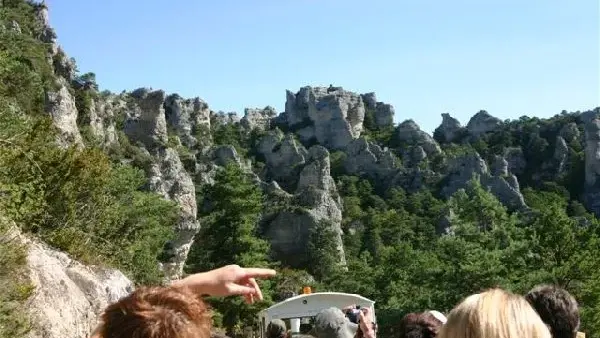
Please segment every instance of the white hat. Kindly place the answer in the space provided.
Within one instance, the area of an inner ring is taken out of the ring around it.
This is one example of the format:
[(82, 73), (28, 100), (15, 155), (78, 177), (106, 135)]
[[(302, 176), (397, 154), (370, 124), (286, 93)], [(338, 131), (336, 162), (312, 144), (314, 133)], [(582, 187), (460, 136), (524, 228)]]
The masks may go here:
[(444, 324), (447, 322), (447, 319), (445, 315), (438, 311), (434, 310), (430, 310), (429, 313), (433, 315), (433, 316)]

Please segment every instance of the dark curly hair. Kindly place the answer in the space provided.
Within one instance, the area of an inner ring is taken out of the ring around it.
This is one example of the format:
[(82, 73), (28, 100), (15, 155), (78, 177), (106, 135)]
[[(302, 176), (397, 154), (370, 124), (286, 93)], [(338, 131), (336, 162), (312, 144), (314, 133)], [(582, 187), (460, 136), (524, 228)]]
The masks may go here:
[(399, 338), (435, 338), (437, 335), (442, 325), (441, 321), (437, 319), (434, 315), (428, 312), (421, 313), (409, 313), (399, 322), (398, 328)]
[(567, 291), (559, 287), (551, 285), (540, 285), (531, 290), (525, 297), (541, 318), (545, 324), (549, 327), (553, 338), (572, 338), (576, 337), (580, 322), (579, 310), (577, 302), (573, 296)]

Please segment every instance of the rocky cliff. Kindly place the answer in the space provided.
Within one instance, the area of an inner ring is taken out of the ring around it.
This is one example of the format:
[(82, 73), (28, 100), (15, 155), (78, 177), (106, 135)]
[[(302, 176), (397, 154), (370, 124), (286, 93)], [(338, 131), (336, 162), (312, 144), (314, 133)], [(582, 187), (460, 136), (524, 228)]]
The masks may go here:
[[(431, 136), (410, 119), (394, 126), (394, 106), (378, 101), (374, 93), (356, 93), (340, 87), (305, 86), (285, 93), (284, 112), (269, 106), (261, 109), (247, 108), (241, 118), (237, 114), (213, 111), (202, 98), (183, 98), (177, 94), (146, 88), (116, 94), (99, 91), (94, 80), (78, 74), (73, 63), (57, 45), (55, 34), (49, 25), (47, 8), (40, 6), (35, 13), (39, 27), (35, 37), (49, 46), (45, 61), (52, 71), (54, 81), (44, 91), (44, 109), (58, 131), (56, 141), (61, 147), (98, 148), (109, 154), (119, 163), (131, 164), (143, 170), (146, 176), (145, 190), (155, 192), (178, 205), (178, 220), (170, 225), (176, 235), (165, 245), (160, 265), (167, 278), (180, 278), (194, 238), (202, 226), (197, 214), (205, 201), (197, 199), (200, 188), (213, 183), (214, 174), (232, 160), (253, 176), (267, 197), (260, 223), (263, 235), (270, 241), (273, 259), (291, 267), (304, 268), (308, 263), (307, 245), (310, 231), (323, 223), (330, 229), (337, 249), (334, 255), (340, 266), (346, 264), (344, 240), (349, 228), (344, 222), (353, 207), (345, 202), (340, 183), (348, 177), (360, 178), (374, 187), (376, 198), (387, 198), (388, 194), (399, 191), (409, 194), (427, 191), (436, 199), (447, 200), (475, 179), (511, 212), (522, 213), (530, 210), (520, 190), (524, 187), (560, 191), (571, 201), (579, 201), (600, 217), (600, 108), (591, 111), (559, 114), (549, 119), (525, 118), (514, 121), (503, 121), (482, 110), (476, 113), (465, 126), (447, 113), (442, 114), (441, 124)], [(83, 337), (90, 330), (99, 311), (107, 304), (131, 290), (132, 283), (118, 271), (85, 266), (35, 240), (19, 235), (28, 247), (28, 263), (36, 290), (31, 302), (32, 314), (42, 326), (39, 337)], [(16, 21), (1, 26), (13, 34), (24, 34)], [(445, 210), (438, 215), (442, 218), (453, 210)]]

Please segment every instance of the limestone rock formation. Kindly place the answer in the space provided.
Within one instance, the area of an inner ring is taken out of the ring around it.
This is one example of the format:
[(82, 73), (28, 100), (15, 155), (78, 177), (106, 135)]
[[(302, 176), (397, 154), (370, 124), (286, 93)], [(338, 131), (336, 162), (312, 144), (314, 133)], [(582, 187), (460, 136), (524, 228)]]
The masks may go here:
[(569, 153), (569, 149), (567, 143), (563, 137), (557, 136), (555, 145), (555, 149), (554, 153), (553, 158), (556, 164), (556, 173), (559, 175), (564, 173), (566, 168)]
[(146, 88), (141, 88), (132, 92), (131, 95), (135, 102), (128, 105), (127, 117), (125, 124), (124, 132), (133, 143), (139, 142), (149, 148), (155, 148), (168, 142), (167, 126), (165, 115), (165, 111), (163, 106), (165, 98), (165, 92), (161, 90), (152, 91)]
[(302, 142), (310, 142), (314, 140), (329, 149), (342, 149), (354, 139), (360, 136), (363, 129), (363, 122), (365, 114), (365, 107), (361, 96), (338, 87), (307, 87), (300, 88), (297, 94), (287, 91), (285, 112), (277, 121), (296, 131)]
[(62, 337), (87, 338), (98, 323), (98, 317), (105, 307), (132, 292), (134, 288), (133, 283), (125, 276), (117, 270), (108, 269), (84, 265), (72, 259), (66, 254), (52, 249), (44, 244), (26, 237), (15, 231), (15, 237), (28, 248), (27, 263), (30, 273), (30, 277), (35, 290), (29, 301), (28, 308), (34, 322), (33, 331), (29, 333), (29, 338), (57, 338)]
[(266, 130), (270, 129), (271, 123), (273, 119), (277, 116), (277, 111), (272, 106), (268, 106), (263, 109), (256, 109), (246, 108), (245, 113), (240, 122), (246, 129), (251, 130), (251, 129)]
[(348, 174), (362, 176), (370, 178), (376, 181), (384, 180), (394, 173), (398, 165), (397, 160), (390, 150), (381, 148), (380, 146), (361, 137), (351, 142), (345, 150), (346, 156), (343, 164), (345, 170)]
[(341, 200), (332, 177), (330, 175), (330, 163), (328, 150), (321, 146), (313, 146), (308, 150), (307, 162), (302, 169), (298, 180), (297, 189), (294, 195), (290, 195), (281, 190), (277, 193), (277, 187), (273, 186), (270, 194), (276, 194), (283, 204), (289, 206), (269, 217), (266, 226), (266, 236), (270, 239), (272, 249), (278, 259), (294, 267), (305, 266), (308, 262), (308, 254), (307, 247), (310, 230), (322, 221), (327, 221), (332, 230), (336, 234), (334, 239), (337, 244), (340, 264), (345, 265), (345, 259), (341, 237), (342, 233), (341, 227), (342, 213)]
[(239, 165), (241, 162), (240, 158), (237, 152), (233, 146), (229, 145), (222, 145), (220, 146), (215, 146), (212, 150), (213, 155), (212, 156), (212, 161), (215, 165), (220, 166), (226, 166), (230, 161)]
[(518, 147), (511, 147), (505, 149), (504, 153), (504, 157), (507, 161), (509, 166), (509, 171), (516, 175), (521, 175), (525, 170), (527, 164), (522, 148)]
[(435, 129), (434, 133), (434, 137), (437, 141), (441, 142), (448, 143), (456, 141), (461, 134), (464, 130), (459, 121), (447, 113), (442, 113), (442, 123)]
[(600, 135), (600, 107), (595, 110), (582, 114), (581, 118), (584, 123), (585, 133), (585, 195), (584, 197), (586, 206), (599, 217), (600, 215)]
[(428, 156), (429, 156), (441, 153), (440, 147), (434, 139), (428, 134), (420, 129), (418, 125), (411, 119), (409, 119), (399, 124), (395, 131), (394, 138), (399, 144), (411, 146), (421, 146)]
[(501, 127), (503, 123), (499, 118), (494, 117), (484, 110), (481, 110), (470, 119), (467, 125), (467, 130), (472, 136), (477, 137), (483, 134), (494, 131)]
[(376, 127), (387, 127), (393, 125), (393, 119), (395, 114), (395, 110), (392, 105), (377, 101), (375, 93), (371, 92), (370, 93), (362, 94), (361, 96), (365, 105), (365, 108), (373, 112), (374, 114), (374, 122)]
[(58, 91), (50, 91), (46, 92), (46, 111), (51, 117), (55, 126), (59, 130), (58, 142), (61, 146), (65, 147), (73, 144), (81, 146), (83, 145), (82, 137), (78, 128), (77, 123), (78, 112), (75, 103), (75, 101), (68, 89), (68, 84), (65, 79), (59, 78), (56, 84), (58, 87)]
[(485, 162), (478, 153), (473, 153), (452, 159), (449, 164), (449, 171), (447, 179), (447, 183), (442, 189), (442, 195), (449, 197), (458, 190), (465, 187), (468, 182), (474, 177), (478, 177), (482, 185), (488, 189), (508, 208), (512, 210), (523, 210), (527, 208), (516, 178), (508, 172), (508, 163), (505, 159), (498, 157), (493, 166), (493, 172), (490, 172)]
[(284, 135), (280, 130), (274, 130), (268, 132), (259, 142), (257, 152), (264, 157), (267, 171), (263, 176), (267, 181), (274, 180), (283, 186), (285, 190), (293, 191), (301, 170), (306, 162), (308, 154), (307, 150), (297, 141), (292, 134)]
[(168, 199), (175, 201), (180, 207), (180, 220), (175, 226), (175, 239), (167, 246), (170, 251), (166, 255), (172, 258), (162, 266), (168, 277), (177, 278), (182, 273), (183, 265), (193, 241), (193, 236), (197, 233), (199, 226), (197, 219), (197, 209), (195, 195), (195, 185), (190, 175), (186, 170), (177, 152), (173, 149), (165, 147), (167, 140), (167, 126), (164, 107), (165, 93), (161, 91), (152, 91), (145, 89), (140, 89), (132, 92), (133, 101), (128, 106), (127, 119), (125, 123), (125, 132), (132, 143), (137, 143), (145, 147), (153, 158), (153, 162), (148, 171), (150, 190), (158, 193)]
[(124, 113), (126, 106), (126, 102), (120, 97), (115, 95), (111, 95), (106, 97), (101, 97), (97, 100), (93, 100), (90, 112), (90, 127), (93, 134), (105, 145), (109, 145), (118, 142), (117, 129), (115, 124), (116, 116)]
[[(210, 116), (211, 112), (207, 103), (198, 98), (190, 99), (184, 99), (175, 93), (165, 98), (164, 106), (167, 124), (172, 127), (180, 138), (183, 145), (189, 148), (193, 148), (199, 143), (207, 146), (210, 142), (208, 132), (210, 129)], [(203, 138), (199, 141), (197, 137)], [(200, 132), (205, 130), (205, 134)]]
[(576, 123), (572, 122), (563, 126), (559, 132), (559, 136), (561, 137), (568, 143), (579, 139), (581, 134), (579, 129)]
[(214, 125), (223, 124), (231, 124), (240, 122), (240, 117), (234, 112), (230, 112), (226, 113), (221, 111), (215, 113), (211, 113), (210, 120), (211, 118), (211, 125), (214, 124)]

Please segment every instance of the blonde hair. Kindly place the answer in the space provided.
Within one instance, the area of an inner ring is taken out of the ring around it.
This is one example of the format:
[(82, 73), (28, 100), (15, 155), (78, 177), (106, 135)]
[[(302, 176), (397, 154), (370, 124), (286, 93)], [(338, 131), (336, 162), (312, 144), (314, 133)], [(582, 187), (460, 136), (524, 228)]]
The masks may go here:
[(523, 297), (500, 289), (493, 289), (486, 292), (469, 296), (449, 313), (447, 322), (442, 328), (438, 336), (440, 338), (551, 338), (549, 330), (534, 310)]

